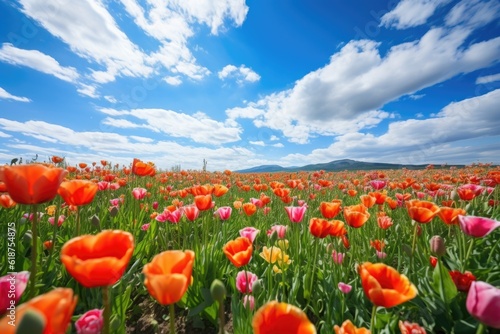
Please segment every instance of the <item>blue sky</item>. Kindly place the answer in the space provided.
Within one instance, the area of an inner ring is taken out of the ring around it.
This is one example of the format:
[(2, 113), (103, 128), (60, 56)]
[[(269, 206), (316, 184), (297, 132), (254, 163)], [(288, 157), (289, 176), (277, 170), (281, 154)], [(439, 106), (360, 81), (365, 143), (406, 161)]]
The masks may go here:
[(266, 1), (222, 0), (79, 0), (0, 0), (0, 163), (8, 162), (16, 156), (30, 161), (37, 153), (42, 161), (53, 155), (65, 156), (69, 164), (105, 160), (128, 166), (134, 157), (153, 162), (165, 169), (180, 165), (184, 169), (201, 169), (206, 158), (208, 170), (239, 169), (265, 164), (295, 166), (347, 158), (364, 161), (412, 164), (441, 164), (500, 163), (500, 1), (403, 0), (399, 1), (281, 0)]

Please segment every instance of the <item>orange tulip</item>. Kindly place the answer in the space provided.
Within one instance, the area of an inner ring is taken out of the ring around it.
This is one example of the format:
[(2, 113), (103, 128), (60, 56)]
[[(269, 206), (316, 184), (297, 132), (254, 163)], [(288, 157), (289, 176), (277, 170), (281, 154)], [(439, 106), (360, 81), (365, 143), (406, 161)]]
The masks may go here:
[(9, 166), (5, 166), (3, 172), (3, 180), (12, 199), (16, 202), (22, 204), (37, 204), (47, 202), (51, 200), (57, 195), (57, 191), (67, 172), (63, 169), (59, 168), (48, 167), (41, 164), (26, 164), (28, 165)]
[(361, 202), (365, 207), (370, 208), (374, 205), (377, 199), (378, 198), (376, 198), (370, 194), (360, 195)]
[(250, 216), (254, 214), (257, 210), (257, 208), (255, 204), (251, 203), (244, 203), (242, 206), (243, 210), (247, 216)]
[(85, 235), (74, 238), (65, 243), (61, 250), (61, 260), (68, 272), (81, 284), (86, 287), (93, 287), (110, 286), (117, 282), (123, 274), (132, 256), (134, 248), (134, 241), (133, 237), (130, 233), (119, 230), (105, 230), (96, 235)]
[(85, 169), (87, 166), (87, 164), (85, 163), (79, 163), (78, 165), (81, 169)]
[(247, 264), (250, 262), (252, 256), (253, 248), (252, 242), (246, 237), (238, 237), (237, 239), (227, 242), (223, 247), (223, 252), (232, 263), (238, 268)]
[(365, 262), (358, 267), (358, 271), (360, 275), (363, 288), (366, 296), (375, 305), (390, 308), (401, 304), (416, 297), (417, 293), (416, 287), (410, 282), (406, 276), (401, 274), (395, 269), (382, 263), (377, 263), (373, 264), (369, 262)]
[(215, 184), (214, 187), (213, 192), (214, 196), (219, 197), (220, 197), (227, 193), (229, 189), (225, 186), (220, 184)]
[(7, 194), (3, 194), (1, 195), (0, 196), (0, 206), (2, 206), (4, 208), (11, 208), (17, 205), (17, 203)]
[(321, 202), (319, 208), (321, 213), (324, 218), (329, 219), (333, 219), (340, 211), (342, 202), (339, 200), (335, 200), (331, 202)]
[(201, 211), (205, 211), (211, 209), (212, 207), (212, 196), (210, 195), (199, 195), (194, 197), (194, 199), (196, 207)]
[(155, 167), (150, 164), (142, 162), (140, 159), (134, 158), (132, 166), (132, 173), (139, 176), (154, 176), (156, 173)]
[(52, 158), (51, 159), (54, 164), (57, 164), (63, 162), (64, 158), (57, 156), (52, 156)]
[(192, 269), (195, 256), (194, 252), (190, 250), (183, 251), (177, 250), (165, 251), (155, 256), (152, 261), (144, 266), (143, 271), (145, 278), (144, 283), (151, 296), (157, 300), (162, 305), (169, 305), (178, 302), (183, 296), (187, 290), (191, 282)]
[(437, 215), (440, 209), (435, 203), (427, 201), (415, 200), (410, 200), (406, 202), (406, 205), (410, 218), (415, 221), (423, 224), (428, 223)]
[(328, 236), (334, 236), (339, 237), (346, 234), (347, 232), (344, 226), (344, 222), (337, 220), (327, 221), (329, 220), (318, 218), (311, 218), (309, 225), (309, 230), (312, 235), (318, 238), (324, 238)]
[(349, 206), (344, 207), (344, 217), (347, 224), (352, 227), (358, 228), (364, 225), (371, 215), (368, 212), (368, 208), (361, 204)]
[(293, 305), (276, 301), (270, 301), (257, 310), (252, 320), (253, 334), (316, 334), (316, 329), (313, 323), (311, 323), (306, 314), (299, 308)]
[(375, 204), (379, 205), (383, 205), (387, 197), (387, 194), (384, 192), (370, 192), (369, 195), (373, 197), (375, 197)]
[[(49, 292), (38, 296), (16, 307), (15, 314), (15, 323), (19, 324), (27, 311), (30, 310), (36, 311), (45, 321), (44, 329), (42, 333), (47, 334), (66, 333), (69, 324), (77, 302), (77, 297), (73, 295), (73, 290), (69, 288), (57, 288)], [(16, 327), (8, 323), (12, 320), (8, 316), (4, 316), (0, 321), (0, 333), (5, 334), (12, 334), (16, 333)]]
[(369, 334), (372, 332), (371, 331), (363, 327), (359, 328), (354, 325), (350, 320), (345, 320), (342, 324), (340, 328), (337, 324), (334, 327), (335, 334)]
[(90, 181), (82, 180), (71, 180), (62, 182), (58, 190), (59, 194), (68, 205), (81, 206), (86, 205), (92, 202), (98, 190), (98, 185)]
[(437, 215), (446, 225), (457, 225), (459, 224), (458, 220), (458, 216), (461, 215), (466, 215), (466, 211), (465, 210), (461, 208), (441, 207)]

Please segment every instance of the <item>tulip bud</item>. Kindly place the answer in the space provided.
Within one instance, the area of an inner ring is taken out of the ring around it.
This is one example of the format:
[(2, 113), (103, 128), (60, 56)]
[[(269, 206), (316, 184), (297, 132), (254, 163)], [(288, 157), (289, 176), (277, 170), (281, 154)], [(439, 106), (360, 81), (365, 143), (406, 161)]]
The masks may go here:
[(44, 332), (46, 321), (42, 314), (40, 312), (33, 309), (28, 309), (23, 315), (18, 327), (15, 332), (18, 334), (41, 334)]
[(100, 225), (100, 220), (99, 218), (95, 213), (92, 217), (91, 215), (90, 221), (91, 219), (91, 224), (96, 227), (99, 227)]
[(257, 280), (253, 282), (252, 286), (252, 290), (253, 294), (257, 296), (263, 291), (262, 280)]
[(115, 217), (118, 213), (118, 207), (116, 206), (112, 206), (109, 211), (110, 217)]
[(215, 279), (212, 283), (210, 288), (211, 296), (216, 300), (220, 302), (225, 299), (226, 295), (226, 289), (222, 281)]
[(444, 239), (440, 236), (436, 235), (432, 237), (430, 241), (430, 246), (431, 252), (435, 254), (439, 257), (439, 256), (443, 256), (446, 252), (445, 244), (444, 243)]

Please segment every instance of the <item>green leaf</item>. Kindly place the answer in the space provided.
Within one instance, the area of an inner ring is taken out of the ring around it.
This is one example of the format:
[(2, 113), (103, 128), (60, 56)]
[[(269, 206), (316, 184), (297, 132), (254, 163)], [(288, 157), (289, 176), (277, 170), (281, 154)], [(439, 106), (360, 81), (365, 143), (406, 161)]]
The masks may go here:
[(441, 298), (446, 304), (450, 304), (453, 299), (458, 293), (456, 286), (451, 277), (447, 269), (442, 264), (442, 260), (438, 260), (433, 272), (433, 278), (432, 287), (436, 293), (438, 293)]

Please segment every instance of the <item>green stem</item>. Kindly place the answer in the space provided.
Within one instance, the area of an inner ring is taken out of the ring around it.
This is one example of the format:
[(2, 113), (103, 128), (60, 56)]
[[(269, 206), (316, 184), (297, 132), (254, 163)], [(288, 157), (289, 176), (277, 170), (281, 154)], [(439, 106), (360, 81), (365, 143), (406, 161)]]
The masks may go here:
[(175, 324), (175, 304), (173, 303), (169, 305), (170, 330), (170, 333), (174, 334), (176, 333)]
[(30, 290), (29, 299), (34, 298), (36, 294), (36, 282), (37, 268), (38, 246), (38, 228), (37, 224), (38, 218), (37, 208), (37, 204), (33, 204), (32, 207), (33, 216), (32, 223), (32, 240), (31, 259), (30, 282), (30, 287), (29, 292)]
[(80, 236), (80, 208), (81, 207), (77, 206), (76, 213), (76, 236)]
[(314, 240), (315, 244), (314, 251), (314, 259), (312, 265), (311, 275), (312, 275), (309, 288), (310, 296), (312, 296), (312, 290), (315, 274), (315, 268), (317, 259), (318, 251), (318, 246), (319, 240)]
[(372, 310), (370, 325), (370, 330), (372, 334), (375, 334), (375, 322), (377, 307), (376, 305), (373, 305)]
[(484, 333), (486, 326), (482, 323), (480, 323), (476, 331), (476, 334), (480, 334)]
[(464, 272), (465, 268), (467, 265), (468, 260), (472, 251), (472, 250), (474, 243), (474, 239), (470, 239), (469, 242), (469, 246), (467, 252), (465, 256), (465, 258), (462, 264), (462, 272)]
[(103, 316), (103, 327), (102, 334), (109, 334), (110, 332), (110, 319), (111, 313), (110, 304), (109, 291), (110, 287), (108, 286), (103, 286), (102, 289), (103, 307), (104, 305)]
[(410, 267), (412, 271), (412, 275), (413, 274), (415, 273), (414, 266), (414, 258), (416, 245), (416, 241), (418, 232), (418, 223), (414, 221), (413, 221), (415, 225), (414, 230), (412, 244), (410, 259)]

